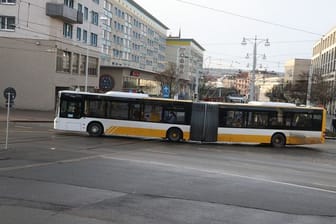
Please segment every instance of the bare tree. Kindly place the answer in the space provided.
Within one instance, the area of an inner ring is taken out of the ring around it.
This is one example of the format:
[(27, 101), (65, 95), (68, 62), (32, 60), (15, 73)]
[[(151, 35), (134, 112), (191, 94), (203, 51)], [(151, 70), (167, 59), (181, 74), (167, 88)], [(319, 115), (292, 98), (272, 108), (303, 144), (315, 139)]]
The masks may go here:
[(277, 85), (273, 86), (273, 87), (270, 91), (266, 92), (266, 96), (269, 97), (270, 101), (277, 102), (287, 102), (287, 100), (285, 96), (284, 95), (284, 90), (283, 92), (284, 86), (284, 84), (281, 84)]
[(334, 92), (335, 94), (335, 88), (332, 81), (327, 81), (324, 76), (320, 73), (319, 74), (315, 74), (313, 75), (312, 84), (311, 99), (315, 104), (320, 105), (326, 106), (328, 104), (333, 100)]
[(177, 77), (176, 72), (176, 64), (172, 63), (168, 63), (166, 70), (156, 76), (156, 80), (160, 82), (161, 90), (161, 95), (163, 95), (162, 92), (164, 86), (168, 86), (170, 95), (169, 96), (170, 99), (177, 91), (177, 87), (176, 80)]
[[(266, 94), (270, 99), (272, 101), (279, 101), (290, 102), (298, 104), (305, 104), (307, 97), (308, 80), (304, 77), (308, 77), (308, 73), (302, 73), (300, 78), (294, 82), (290, 82), (285, 84), (278, 85), (273, 87), (271, 91), (267, 92)], [(335, 96), (335, 85), (331, 82), (326, 81), (324, 77), (320, 74), (313, 74), (312, 78), (311, 95), (311, 102), (317, 105), (321, 105), (325, 106), (332, 101)]]

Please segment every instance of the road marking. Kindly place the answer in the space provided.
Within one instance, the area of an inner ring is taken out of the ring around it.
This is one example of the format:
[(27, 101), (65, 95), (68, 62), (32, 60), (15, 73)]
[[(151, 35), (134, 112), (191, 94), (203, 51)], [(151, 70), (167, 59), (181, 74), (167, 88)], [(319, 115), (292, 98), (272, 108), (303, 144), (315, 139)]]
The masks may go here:
[[(312, 190), (329, 193), (336, 194), (336, 190), (329, 190), (321, 188), (308, 186), (304, 185), (290, 183), (288, 182), (276, 181), (268, 179), (262, 178), (253, 177), (242, 175), (226, 172), (224, 172), (219, 170), (199, 169), (201, 168), (190, 167), (168, 163), (159, 162), (151, 161), (147, 161), (134, 159), (120, 158), (112, 157), (108, 155), (101, 155), (100, 157), (102, 158), (114, 160), (126, 161), (138, 163), (149, 164), (177, 168), (181, 168), (186, 170), (190, 170), (209, 173), (212, 174), (218, 174), (228, 176), (237, 177), (239, 178), (252, 180), (262, 182), (277, 184), (281, 185), (310, 190)], [(328, 185), (323, 185), (325, 186), (332, 187), (336, 188), (336, 186)]]
[(22, 169), (33, 168), (37, 167), (53, 165), (58, 164), (64, 164), (66, 163), (77, 162), (92, 159), (98, 158), (102, 156), (100, 155), (95, 155), (91, 156), (83, 157), (71, 159), (61, 160), (50, 162), (41, 163), (31, 164), (19, 166), (8, 167), (0, 168), (0, 172), (3, 171), (12, 171)]
[(20, 125), (15, 125), (15, 128), (19, 128), (28, 129), (33, 129), (33, 127), (24, 126)]
[[(302, 185), (279, 181), (269, 180), (270, 179), (252, 177), (248, 176), (225, 172), (218, 170), (203, 169), (192, 167), (183, 166), (175, 164), (167, 163), (152, 161), (146, 161), (142, 160), (112, 157), (110, 153), (103, 155), (96, 155), (70, 159), (61, 160), (50, 162), (31, 164), (20, 166), (16, 166), (10, 167), (0, 168), (0, 172), (3, 171), (12, 171), (22, 169), (33, 168), (58, 164), (62, 164), (76, 162), (98, 158), (101, 158), (115, 160), (132, 162), (139, 163), (156, 165), (177, 168), (182, 168), (182, 169), (195, 171), (204, 172), (211, 174), (218, 174), (222, 175), (235, 177), (257, 181), (262, 182), (277, 184), (299, 188), (303, 189), (312, 190), (328, 193), (336, 194), (336, 191), (332, 190), (329, 190), (321, 188)], [(319, 185), (321, 186), (334, 187), (336, 188), (336, 186), (328, 185)], [(114, 152), (113, 155), (117, 155)]]

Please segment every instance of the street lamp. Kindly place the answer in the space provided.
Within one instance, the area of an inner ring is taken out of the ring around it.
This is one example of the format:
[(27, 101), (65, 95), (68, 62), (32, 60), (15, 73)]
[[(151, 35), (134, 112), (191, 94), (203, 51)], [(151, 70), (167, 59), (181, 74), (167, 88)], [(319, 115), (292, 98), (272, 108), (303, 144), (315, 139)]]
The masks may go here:
[[(256, 35), (255, 38), (245, 38), (244, 36), (241, 44), (243, 45), (247, 45), (247, 41), (248, 41), (254, 44), (253, 51), (253, 59), (252, 74), (250, 86), (249, 97), (249, 101), (254, 101), (255, 99), (255, 76), (257, 60), (257, 45), (264, 42), (266, 43), (264, 44), (266, 47), (270, 46), (270, 43), (268, 39), (258, 39)], [(265, 55), (264, 57), (266, 57)]]

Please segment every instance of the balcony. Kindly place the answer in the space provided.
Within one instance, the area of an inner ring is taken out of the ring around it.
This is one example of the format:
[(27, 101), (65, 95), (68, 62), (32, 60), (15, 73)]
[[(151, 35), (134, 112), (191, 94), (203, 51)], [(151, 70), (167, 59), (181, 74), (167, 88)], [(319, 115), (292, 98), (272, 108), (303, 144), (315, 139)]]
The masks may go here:
[(70, 8), (64, 5), (65, 4), (47, 3), (46, 6), (46, 15), (51, 16), (49, 17), (57, 18), (69, 23), (73, 24), (77, 23), (78, 24), (82, 24), (83, 22), (83, 13), (76, 10), (77, 9)]

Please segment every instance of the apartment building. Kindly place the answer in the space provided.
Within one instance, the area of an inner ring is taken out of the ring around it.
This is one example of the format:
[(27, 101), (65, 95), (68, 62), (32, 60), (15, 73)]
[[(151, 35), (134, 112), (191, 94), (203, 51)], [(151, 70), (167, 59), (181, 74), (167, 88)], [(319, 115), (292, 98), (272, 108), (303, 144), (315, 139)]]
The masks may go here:
[(179, 99), (190, 99), (197, 98), (198, 89), (199, 85), (199, 80), (203, 72), (203, 53), (205, 50), (202, 46), (193, 39), (189, 39), (177, 37), (173, 37), (169, 36), (166, 41), (166, 52), (167, 62), (176, 68), (177, 86), (175, 92)]
[(288, 60), (285, 64), (285, 71), (284, 82), (287, 83), (294, 83), (301, 80), (307, 80), (311, 63), (311, 59), (299, 59), (295, 58), (295, 59)]
[(166, 48), (166, 33), (168, 28), (162, 23), (134, 1), (130, 0), (105, 0), (103, 9), (104, 11), (104, 17), (108, 19), (102, 26), (103, 38), (102, 45), (100, 89), (104, 91), (113, 90), (126, 91), (131, 92), (140, 91), (157, 96), (161, 94), (161, 84), (155, 77), (165, 70), (166, 66), (166, 58), (165, 54)]
[(247, 72), (242, 72), (238, 74), (237, 74), (234, 80), (234, 88), (238, 90), (240, 95), (244, 96), (248, 96), (249, 92), (250, 80), (250, 74)]
[(328, 111), (332, 113), (336, 113), (336, 54), (336, 26), (327, 33), (318, 41), (314, 44), (313, 49), (312, 64), (312, 68), (313, 76), (324, 79), (322, 81), (326, 83), (328, 95), (330, 96), (325, 105)]
[[(106, 91), (110, 90), (133, 91), (140, 90), (155, 95), (160, 95), (160, 83), (154, 78), (165, 69), (165, 56), (166, 32), (168, 28), (132, 0), (27, 0), (23, 1), (15, 0), (0, 0), (0, 59), (1, 75), (0, 90), (10, 87), (16, 88), (17, 94), (14, 107), (23, 109), (54, 110), (58, 91), (65, 89), (77, 89), (91, 91)], [(0, 108), (5, 106), (5, 99), (0, 97)]]

